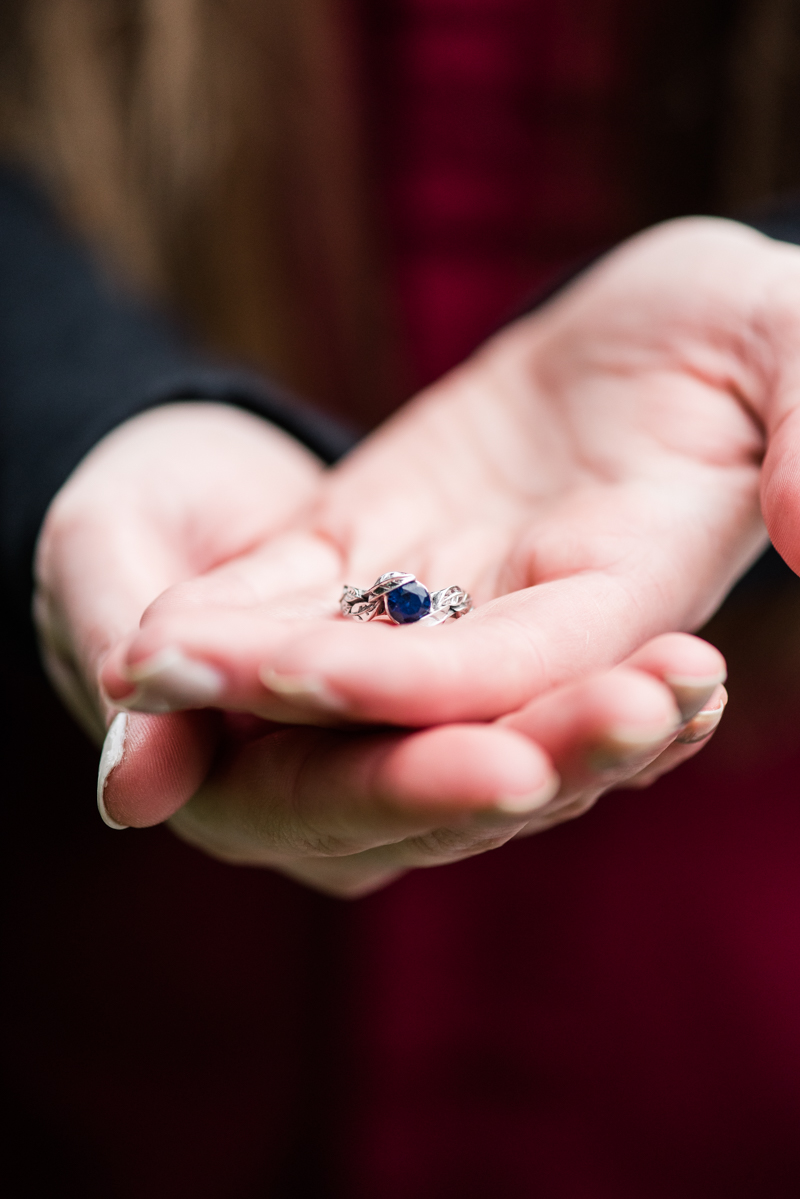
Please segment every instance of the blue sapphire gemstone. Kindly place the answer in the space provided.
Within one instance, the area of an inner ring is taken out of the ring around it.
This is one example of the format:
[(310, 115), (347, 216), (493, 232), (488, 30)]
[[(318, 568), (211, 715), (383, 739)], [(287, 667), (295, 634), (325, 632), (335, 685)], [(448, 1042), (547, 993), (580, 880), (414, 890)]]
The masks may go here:
[(422, 584), (415, 580), (390, 591), (386, 596), (386, 608), (391, 619), (398, 624), (414, 623), (427, 615), (430, 611), (431, 601), (428, 591)]

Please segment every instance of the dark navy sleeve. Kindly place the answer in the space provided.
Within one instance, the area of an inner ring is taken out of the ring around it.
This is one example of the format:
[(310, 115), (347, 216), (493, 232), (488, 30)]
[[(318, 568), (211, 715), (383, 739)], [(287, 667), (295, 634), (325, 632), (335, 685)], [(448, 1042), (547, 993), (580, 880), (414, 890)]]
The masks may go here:
[(742, 217), (743, 221), (774, 239), (800, 245), (800, 192), (778, 197), (762, 206), (756, 211)]
[(107, 433), (130, 417), (160, 403), (185, 399), (227, 401), (264, 417), (296, 437), (328, 463), (352, 446), (354, 436), (329, 418), (287, 395), (281, 388), (249, 372), (218, 363), (194, 350), (165, 317), (124, 295), (103, 272), (84, 246), (64, 229), (40, 192), (12, 171), (0, 167), (0, 478), (2, 514), (0, 541), (4, 581), (4, 607), (10, 606), (13, 621), (29, 621), (33, 549), (49, 502), (86, 453)]

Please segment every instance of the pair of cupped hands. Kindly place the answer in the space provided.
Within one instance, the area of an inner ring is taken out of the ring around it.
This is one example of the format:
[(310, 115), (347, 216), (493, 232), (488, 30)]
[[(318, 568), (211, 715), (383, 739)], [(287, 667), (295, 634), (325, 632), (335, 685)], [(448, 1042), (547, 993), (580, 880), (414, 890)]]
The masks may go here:
[[(717, 650), (685, 631), (700, 627), (771, 537), (791, 566), (800, 566), (800, 251), (731, 222), (701, 219), (668, 223), (623, 244), (544, 306), (499, 333), (466, 363), (413, 400), (332, 469), (271, 424), (224, 404), (170, 404), (134, 418), (105, 438), (80, 465), (51, 504), (38, 547), (36, 612), (46, 663), (66, 702), (104, 744), (99, 783), (100, 809), (111, 824), (142, 827), (167, 820), (179, 837), (227, 861), (270, 866), (335, 894), (361, 894), (414, 867), (451, 862), (580, 814), (611, 786), (645, 785), (701, 748), (723, 714), (725, 665)], [(432, 591), (456, 583), (471, 592), (475, 611), (434, 628), (346, 622), (337, 609), (344, 582), (365, 588), (386, 570), (411, 571)]]

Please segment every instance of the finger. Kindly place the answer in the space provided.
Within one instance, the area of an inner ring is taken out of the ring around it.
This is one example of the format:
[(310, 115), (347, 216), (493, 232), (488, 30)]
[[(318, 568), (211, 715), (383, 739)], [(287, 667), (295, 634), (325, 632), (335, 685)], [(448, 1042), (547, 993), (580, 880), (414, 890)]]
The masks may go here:
[(627, 659), (625, 665), (644, 671), (665, 682), (671, 690), (683, 720), (688, 721), (703, 709), (725, 680), (727, 672), (724, 657), (715, 647), (695, 636), (681, 633), (668, 633), (652, 639)]
[[(551, 802), (536, 812), (519, 835), (534, 833), (585, 813), (606, 790), (627, 786), (645, 787), (698, 752), (716, 729), (728, 698), (724, 688), (717, 685), (704, 709), (687, 722), (682, 721), (670, 686), (627, 664), (602, 676), (580, 682), (533, 702), (525, 710), (503, 721), (529, 733), (551, 754), (563, 783)], [(642, 653), (641, 658), (668, 670), (680, 663), (702, 669), (711, 660), (702, 652), (707, 644), (699, 641), (697, 647), (683, 646), (679, 637)]]
[(550, 805), (551, 810), (587, 793), (598, 793), (639, 772), (674, 740), (681, 728), (681, 717), (670, 689), (647, 673), (627, 666), (569, 685), (531, 702), (520, 711), (503, 719), (502, 725), (523, 732), (544, 748), (555, 764), (562, 780), (561, 789)]
[(205, 778), (218, 747), (221, 731), (221, 714), (207, 711), (157, 716), (120, 713), (110, 726), (102, 751), (98, 777), (97, 801), (100, 813), (106, 823), (115, 828), (144, 827), (163, 822), (191, 798)]
[(480, 726), (453, 726), (410, 734), (350, 734), (308, 729), (287, 729), (246, 745), (216, 771), (185, 811), (181, 825), (223, 830), (227, 855), (243, 860), (263, 860), (263, 855), (340, 856), (427, 832), (445, 821), (469, 817), (473, 813), (495, 810), (501, 818), (519, 822), (518, 811), (546, 801), (554, 789), (552, 765), (538, 747), (511, 730)]
[(796, 379), (784, 403), (791, 408), (771, 435), (762, 473), (762, 508), (766, 525), (773, 545), (796, 573), (800, 573), (800, 379)]
[[(228, 709), (257, 710), (258, 701), (264, 699), (264, 688), (257, 674), (257, 661), (297, 634), (297, 621), (327, 620), (338, 613), (337, 599), (341, 569), (340, 557), (331, 544), (306, 532), (283, 534), (211, 572), (173, 586), (153, 602), (142, 616), (141, 629), (113, 647), (104, 662), (101, 678), (103, 689), (113, 704), (135, 711), (164, 712), (217, 704)], [(286, 599), (289, 579), (291, 602)]]
[[(297, 728), (259, 738), (226, 758), (192, 802), (172, 822), (177, 832), (190, 842), (225, 859), (273, 865), (312, 884), (339, 893), (360, 893), (410, 867), (436, 865), (498, 846), (529, 824), (530, 831), (579, 814), (602, 789), (640, 768), (652, 742), (660, 743), (680, 721), (669, 689), (644, 673), (622, 669), (541, 699), (515, 718), (525, 724), (524, 737), (503, 725), (438, 728), (415, 734), (350, 735)], [(178, 717), (128, 717), (136, 734), (127, 742), (124, 768), (109, 773), (106, 795), (112, 817), (131, 824), (151, 823), (159, 814), (151, 802), (168, 794), (173, 810), (195, 787), (209, 757), (187, 751), (175, 734), (193, 729), (201, 713)], [(557, 786), (549, 755), (529, 740), (535, 725), (569, 775), (556, 800), (549, 802)], [(540, 824), (529, 823), (531, 811), (543, 813)], [(187, 778), (186, 762), (194, 762), (195, 776)], [(148, 758), (148, 752), (159, 745), (162, 753)]]
[[(620, 668), (604, 676), (562, 688), (496, 726), (450, 726), (407, 735), (389, 734), (358, 735), (295, 729), (255, 742), (214, 777), (171, 823), (180, 836), (226, 859), (275, 866), (313, 885), (339, 893), (360, 894), (410, 868), (443, 864), (497, 847), (524, 829), (532, 832), (581, 813), (604, 790), (639, 772), (683, 726), (670, 688), (643, 671)], [(561, 764), (566, 776), (556, 795), (549, 757), (535, 741), (528, 746), (537, 757), (525, 759), (519, 740), (501, 744), (494, 736), (515, 726), (526, 738), (539, 737)]]
[(717, 728), (723, 716), (728, 697), (724, 688), (720, 687), (706, 706), (690, 721), (684, 727), (673, 742), (663, 752), (641, 771), (619, 784), (621, 787), (638, 789), (648, 787), (664, 774), (669, 772), (694, 756), (707, 745)]
[[(103, 685), (117, 704), (200, 706), (213, 702), (221, 707), (253, 711), (270, 719), (325, 723), (333, 719), (414, 726), (493, 718), (520, 707), (539, 692), (622, 660), (653, 632), (624, 578), (601, 572), (587, 574), (522, 590), (490, 602), (463, 619), (431, 629), (310, 620), (300, 637), (294, 624), (279, 624), (258, 608), (172, 611), (146, 625), (130, 644), (111, 657), (103, 674)], [(214, 699), (205, 688), (194, 697), (192, 675), (197, 666), (213, 673), (218, 690)], [(131, 700), (132, 680), (147, 680), (147, 693)], [(158, 677), (168, 666), (169, 678)]]
[[(724, 661), (713, 647), (690, 635), (670, 634), (654, 639), (630, 658), (627, 671), (612, 672), (611, 676), (568, 687), (540, 700), (512, 718), (528, 737), (538, 738), (558, 763), (566, 779), (558, 802), (568, 799), (582, 787), (603, 786), (632, 773), (631, 763), (607, 762), (599, 778), (586, 771), (575, 776), (575, 762), (585, 757), (586, 746), (597, 755), (597, 747), (614, 745), (621, 756), (634, 729), (632, 752), (639, 765), (651, 730), (665, 721), (670, 726), (686, 715), (686, 705), (694, 706), (724, 670)], [(166, 817), (192, 795), (201, 782), (209, 761), (209, 741), (205, 733), (208, 713), (197, 719), (155, 721), (140, 717), (131, 719), (125, 764), (113, 774), (107, 784), (109, 813), (118, 823), (153, 823)], [(428, 787), (435, 782), (437, 794), (457, 793), (464, 780), (455, 776), (447, 758), (445, 770), (437, 774), (429, 761), (421, 773)], [(665, 688), (654, 684), (648, 688), (645, 673), (667, 680), (685, 709), (677, 719)], [(642, 675), (645, 688), (630, 685), (635, 671)], [(684, 740), (694, 735), (699, 724), (684, 727)], [(416, 747), (435, 744), (423, 738)], [(659, 726), (654, 740), (663, 738)], [(477, 777), (470, 773), (465, 786)], [(197, 729), (205, 732), (198, 742)], [(464, 763), (458, 754), (454, 761)]]
[[(719, 687), (704, 712), (682, 726), (669, 688), (640, 673), (619, 669), (597, 679), (567, 687), (536, 702), (527, 715), (540, 717), (538, 731), (543, 742), (547, 742), (566, 777), (551, 801), (540, 805), (515, 836), (538, 832), (585, 813), (605, 790), (630, 776), (634, 781), (655, 768), (659, 774), (700, 750), (720, 720), (725, 692)], [(325, 867), (301, 870), (298, 875), (315, 885), (359, 893), (402, 869), (436, 864), (493, 848), (488, 825), (482, 840), (475, 839), (474, 831), (444, 826), (424, 836), (409, 837), (401, 843), (366, 851), (353, 859), (327, 863)], [(685, 665), (707, 666), (709, 659), (700, 649), (688, 648), (684, 657)], [(659, 750), (678, 728), (678, 737), (695, 740), (693, 745), (674, 743), (659, 754)], [(680, 653), (667, 657), (666, 665), (675, 665)], [(640, 766), (656, 754), (644, 772)], [(501, 845), (507, 838), (505, 832), (496, 842)]]

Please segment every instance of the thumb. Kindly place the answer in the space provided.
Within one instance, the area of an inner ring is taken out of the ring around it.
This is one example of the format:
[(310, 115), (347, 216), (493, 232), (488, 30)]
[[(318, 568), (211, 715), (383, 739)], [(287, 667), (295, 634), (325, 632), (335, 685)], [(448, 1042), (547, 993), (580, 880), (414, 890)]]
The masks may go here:
[(145, 827), (163, 822), (184, 805), (196, 792), (207, 775), (221, 738), (222, 722), (220, 713), (204, 710), (161, 715), (118, 714), (109, 728), (102, 750), (98, 776), (97, 799), (99, 811), (105, 823), (114, 828)]
[(761, 490), (761, 504), (764, 520), (772, 543), (791, 568), (800, 575), (800, 405), (786, 415), (770, 438), (768, 450), (763, 464)]

